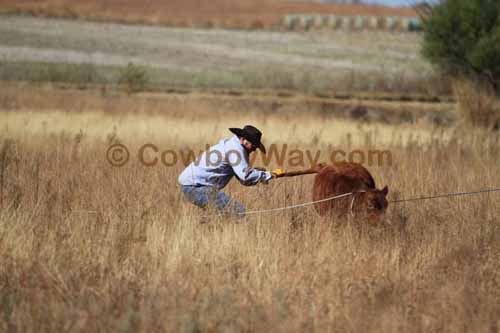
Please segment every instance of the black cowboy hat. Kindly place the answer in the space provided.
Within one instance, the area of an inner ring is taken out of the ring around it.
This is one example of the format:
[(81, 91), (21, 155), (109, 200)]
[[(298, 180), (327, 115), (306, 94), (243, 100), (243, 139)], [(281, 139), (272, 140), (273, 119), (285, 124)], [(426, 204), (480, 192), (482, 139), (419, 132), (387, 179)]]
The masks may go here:
[(239, 137), (242, 137), (246, 139), (261, 150), (265, 155), (266, 151), (266, 150), (264, 146), (261, 142), (262, 133), (256, 128), (255, 127), (250, 125), (246, 125), (243, 129), (237, 128), (229, 128), (230, 131), (235, 134)]

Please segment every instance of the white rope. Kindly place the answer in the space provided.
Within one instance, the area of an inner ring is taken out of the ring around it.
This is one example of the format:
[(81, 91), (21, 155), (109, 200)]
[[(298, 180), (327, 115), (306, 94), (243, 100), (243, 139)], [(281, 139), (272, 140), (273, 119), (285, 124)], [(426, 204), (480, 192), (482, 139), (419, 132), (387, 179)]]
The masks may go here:
[[(260, 210), (248, 211), (243, 214), (241, 214), (242, 216), (260, 214), (274, 212), (287, 210), (304, 207), (319, 203), (325, 202), (352, 195), (354, 193), (350, 192), (351, 193), (346, 193), (332, 197), (314, 201), (298, 204), (282, 207), (270, 209)], [(194, 217), (200, 217), (198, 218), (209, 217), (219, 216), (222, 214), (212, 214), (208, 215), (188, 215), (180, 216), (185, 218)], [(97, 211), (89, 210), (74, 210), (70, 213), (80, 213), (97, 214)]]
[[(241, 215), (243, 216), (268, 213), (287, 210), (304, 207), (320, 203), (338, 199), (344, 197), (349, 196), (355, 194), (352, 192), (347, 193), (331, 197), (319, 200), (277, 208), (261, 210), (248, 211)], [(389, 203), (397, 203), (415, 201), (434, 199), (439, 198), (443, 198), (476, 194), (481, 194), (495, 192), (500, 192), (500, 187), (495, 189), (488, 189), (475, 191), (465, 192), (459, 192), (430, 196), (396, 200), (389, 201)], [(219, 216), (222, 214), (213, 214), (209, 215), (185, 215), (181, 217), (197, 217), (201, 218), (208, 217)], [(75, 210), (71, 213), (82, 213), (97, 214), (97, 211), (89, 210)], [(354, 196), (351, 205), (351, 211), (354, 204)]]
[(71, 213), (79, 213), (94, 214), (98, 214), (98, 212), (93, 210), (72, 210)]
[(416, 201), (427, 200), (431, 199), (444, 198), (469, 195), (480, 194), (496, 192), (500, 192), (500, 188), (497, 188), (493, 189), (486, 189), (474, 191), (462, 192), (449, 193), (445, 194), (441, 194), (430, 196), (417, 197), (413, 198), (394, 200), (388, 202), (390, 203), (396, 203), (407, 202)]
[[(354, 193), (350, 192), (339, 195), (319, 200), (298, 204), (282, 207), (277, 208), (260, 210), (248, 211), (240, 215), (242, 216), (253, 215), (287, 210), (309, 206), (314, 204), (319, 203), (325, 202), (333, 200), (352, 195)], [(202, 218), (207, 217), (219, 216), (222, 214), (213, 214), (209, 215), (185, 215), (182, 217), (198, 217)]]

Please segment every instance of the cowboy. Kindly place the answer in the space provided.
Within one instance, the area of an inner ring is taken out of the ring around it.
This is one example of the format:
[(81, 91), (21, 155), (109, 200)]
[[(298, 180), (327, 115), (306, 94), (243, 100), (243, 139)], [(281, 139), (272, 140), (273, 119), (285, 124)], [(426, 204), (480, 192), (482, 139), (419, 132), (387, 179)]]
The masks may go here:
[(211, 147), (199, 157), (185, 168), (178, 178), (179, 183), (186, 199), (197, 206), (204, 208), (214, 203), (218, 213), (231, 213), (240, 216), (245, 216), (245, 206), (240, 202), (233, 199), (221, 191), (235, 175), (242, 185), (251, 186), (260, 183), (268, 183), (271, 179), (283, 174), (283, 170), (277, 169), (270, 172), (264, 170), (253, 168), (249, 165), (249, 155), (258, 148), (265, 154), (266, 150), (261, 141), (262, 134), (255, 126), (248, 125), (243, 128), (228, 128), (235, 135), (230, 138), (223, 139), (217, 144)]

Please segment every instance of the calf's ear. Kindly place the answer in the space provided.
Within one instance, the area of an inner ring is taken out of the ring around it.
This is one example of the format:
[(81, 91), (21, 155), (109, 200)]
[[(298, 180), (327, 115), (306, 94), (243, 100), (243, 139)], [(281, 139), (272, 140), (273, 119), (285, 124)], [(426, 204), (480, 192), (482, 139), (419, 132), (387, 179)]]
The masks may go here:
[(389, 191), (387, 186), (386, 186), (382, 189), (382, 193), (385, 195), (383, 196), (387, 196), (388, 192)]

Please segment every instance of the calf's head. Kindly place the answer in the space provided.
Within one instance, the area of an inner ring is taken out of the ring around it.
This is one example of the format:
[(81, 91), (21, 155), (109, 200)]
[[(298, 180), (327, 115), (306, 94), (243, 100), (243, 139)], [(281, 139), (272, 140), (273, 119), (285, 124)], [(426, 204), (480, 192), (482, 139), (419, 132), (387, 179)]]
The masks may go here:
[(358, 192), (354, 193), (351, 204), (351, 209), (353, 214), (367, 217), (368, 221), (375, 224), (379, 222), (381, 216), (386, 210), (388, 206), (388, 202), (386, 198), (388, 192), (388, 188), (386, 185), (382, 190), (374, 189)]

